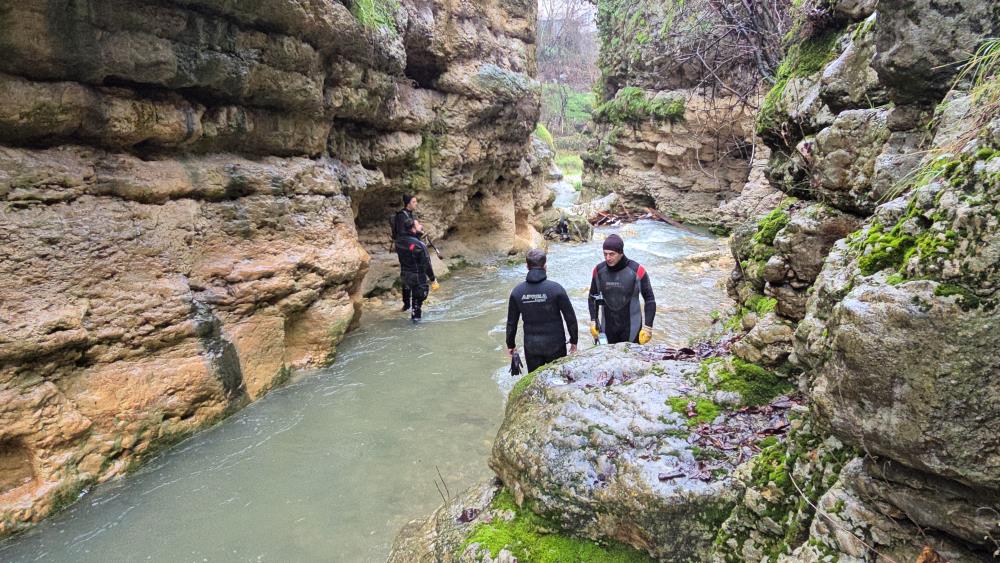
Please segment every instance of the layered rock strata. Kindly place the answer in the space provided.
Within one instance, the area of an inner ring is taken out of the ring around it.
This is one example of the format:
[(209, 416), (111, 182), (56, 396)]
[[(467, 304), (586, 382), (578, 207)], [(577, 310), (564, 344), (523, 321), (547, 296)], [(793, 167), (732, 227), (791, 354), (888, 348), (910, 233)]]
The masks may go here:
[(539, 110), (533, 74), (535, 3), (487, 2), (474, 5), (439, 1), (293, 2), (28, 0), (0, 6), (0, 262), (0, 489), (0, 535), (20, 529), (74, 499), (85, 486), (120, 475), (143, 457), (259, 396), (284, 379), (292, 367), (329, 362), (343, 333), (356, 321), (370, 253), (387, 244), (387, 218), (403, 191), (419, 193), (429, 232), (476, 243), (484, 251), (509, 251), (533, 237), (532, 217), (548, 198), (537, 182), (529, 138)]
[(729, 228), (774, 206), (773, 191), (759, 176), (748, 182), (752, 162), (764, 148), (753, 133), (753, 107), (757, 89), (747, 81), (756, 74), (751, 54), (755, 46), (724, 38), (709, 39), (707, 35), (728, 25), (709, 1), (677, 2), (670, 0), (647, 2), (605, 0), (599, 3), (598, 22), (602, 40), (600, 59), (602, 102), (594, 112), (593, 139), (585, 156), (584, 195), (602, 195), (616, 191), (632, 207), (654, 207), (683, 221)]
[[(718, 538), (717, 560), (819, 561), (994, 560), (1000, 556), (1000, 491), (995, 474), (1000, 401), (990, 382), (996, 377), (996, 273), (1000, 203), (996, 199), (1000, 140), (995, 94), (997, 70), (972, 59), (973, 79), (955, 78), (969, 54), (1000, 30), (1000, 13), (994, 5), (959, 1), (944, 3), (902, 0), (887, 2), (835, 2), (820, 9), (798, 32), (758, 121), (758, 132), (773, 149), (768, 172), (772, 183), (791, 197), (777, 210), (739, 232), (732, 250), (740, 263), (729, 288), (748, 311), (764, 301), (791, 330), (783, 331), (789, 366), (803, 372), (799, 383), (810, 399), (809, 431), (783, 449), (754, 462), (760, 470)], [(765, 342), (751, 333), (733, 351), (743, 356), (761, 355)], [(822, 487), (806, 488), (813, 475), (822, 475)]]

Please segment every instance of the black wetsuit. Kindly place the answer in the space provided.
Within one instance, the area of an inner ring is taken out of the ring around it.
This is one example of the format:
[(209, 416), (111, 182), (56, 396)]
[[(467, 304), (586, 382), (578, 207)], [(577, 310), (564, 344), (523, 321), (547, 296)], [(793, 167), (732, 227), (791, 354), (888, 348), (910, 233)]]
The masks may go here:
[[(394, 244), (402, 238), (408, 236), (405, 226), (406, 219), (414, 219), (414, 215), (410, 210), (403, 208), (396, 212), (392, 219), (392, 233), (394, 237)], [(408, 309), (411, 305), (411, 292), (409, 287), (403, 281), (402, 293), (404, 310)], [(402, 259), (400, 262), (402, 276)]]
[(428, 294), (428, 281), (435, 281), (435, 276), (432, 269), (427, 247), (414, 235), (405, 235), (396, 240), (396, 251), (400, 261), (402, 281), (410, 296), (412, 308), (411, 319), (421, 319), (421, 307)]
[[(640, 264), (623, 256), (615, 267), (609, 267), (605, 261), (594, 267), (588, 305), (591, 321), (597, 320), (597, 306), (594, 295), (602, 294), (605, 304), (602, 314), (601, 323), (609, 343), (626, 342), (638, 342), (638, 335), (643, 325), (652, 326), (655, 315), (655, 300), (648, 274)], [(641, 294), (644, 302), (643, 311), (640, 312), (639, 298)]]
[(560, 284), (546, 279), (546, 272), (542, 269), (530, 269), (525, 280), (512, 291), (509, 299), (506, 332), (507, 349), (514, 348), (518, 322), (521, 316), (524, 320), (524, 348), (528, 372), (567, 354), (565, 325), (569, 333), (569, 342), (575, 345), (578, 341), (577, 319), (567, 294)]

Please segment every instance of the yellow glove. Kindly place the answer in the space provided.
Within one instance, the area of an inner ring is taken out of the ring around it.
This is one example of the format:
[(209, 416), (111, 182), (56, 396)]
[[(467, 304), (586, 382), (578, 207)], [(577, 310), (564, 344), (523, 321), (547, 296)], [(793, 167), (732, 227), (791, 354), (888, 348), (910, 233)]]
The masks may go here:
[(431, 286), (431, 290), (434, 291), (438, 290), (440, 287), (440, 285), (436, 280), (432, 282)]
[(640, 331), (638, 338), (638, 342), (640, 345), (644, 345), (651, 341), (652, 336), (651, 327), (643, 327)]
[(597, 323), (593, 321), (590, 324), (590, 332), (593, 338), (598, 338), (599, 336), (599, 331), (597, 327)]

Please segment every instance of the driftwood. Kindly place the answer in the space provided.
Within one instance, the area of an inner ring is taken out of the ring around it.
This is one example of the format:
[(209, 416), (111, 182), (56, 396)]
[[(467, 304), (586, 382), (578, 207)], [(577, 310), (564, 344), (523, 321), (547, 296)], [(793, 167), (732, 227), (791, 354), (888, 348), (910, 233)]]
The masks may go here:
[(690, 232), (694, 232), (690, 228), (675, 220), (668, 217), (656, 210), (648, 207), (641, 211), (621, 207), (617, 212), (611, 211), (599, 211), (589, 219), (590, 223), (595, 226), (613, 226), (635, 222), (639, 220), (646, 219), (659, 221), (684, 230)]

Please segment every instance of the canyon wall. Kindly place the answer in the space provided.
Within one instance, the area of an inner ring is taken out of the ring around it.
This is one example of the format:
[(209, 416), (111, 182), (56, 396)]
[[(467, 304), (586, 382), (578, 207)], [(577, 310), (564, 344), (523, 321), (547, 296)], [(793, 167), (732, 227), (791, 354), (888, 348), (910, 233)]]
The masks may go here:
[(529, 141), (539, 111), (534, 69), (535, 2), (420, 0), (308, 0), (231, 2), (227, 0), (29, 0), (0, 3), (0, 240), (0, 490), (0, 535), (16, 531), (77, 498), (83, 488), (122, 474), (151, 453), (224, 416), (281, 383), (293, 368), (328, 363), (345, 332), (357, 321), (370, 255), (388, 252), (388, 218), (403, 192), (417, 193), (428, 231), (488, 253), (517, 250), (537, 239), (530, 222), (548, 198), (534, 175), (541, 167)]
[[(585, 156), (584, 195), (619, 194), (630, 207), (654, 207), (674, 218), (692, 223), (729, 228), (774, 206), (779, 198), (758, 173), (750, 180), (752, 163), (759, 171), (768, 154), (753, 130), (753, 111), (760, 96), (756, 79), (761, 56), (754, 57), (756, 46), (735, 31), (723, 33), (730, 25), (712, 3), (704, 0), (639, 2), (632, 0), (603, 0), (598, 3), (598, 26), (601, 37), (599, 104), (593, 115), (593, 138)], [(767, 33), (780, 33), (781, 19), (762, 21)]]

